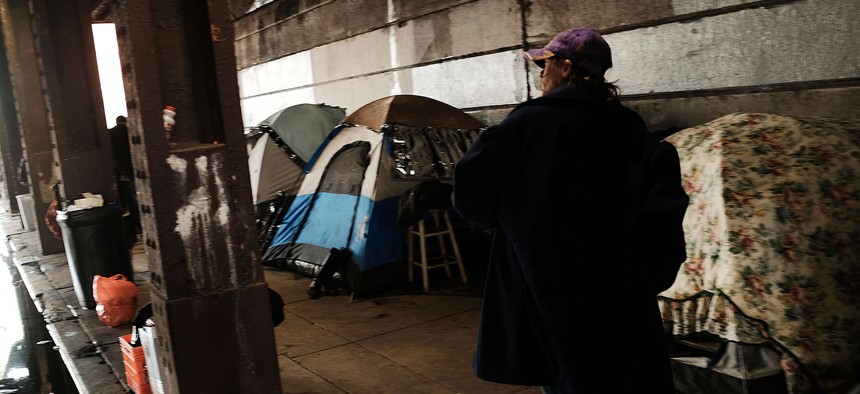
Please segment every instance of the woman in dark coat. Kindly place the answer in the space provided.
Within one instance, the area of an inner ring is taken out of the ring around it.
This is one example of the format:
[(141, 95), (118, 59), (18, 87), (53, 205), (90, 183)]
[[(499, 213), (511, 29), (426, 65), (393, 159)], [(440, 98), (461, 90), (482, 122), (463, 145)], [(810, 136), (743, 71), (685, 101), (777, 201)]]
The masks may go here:
[(453, 205), (465, 220), (494, 231), (474, 367), (478, 378), (494, 382), (542, 387), (546, 393), (622, 393), (643, 392), (674, 393), (674, 387), (656, 295), (670, 286), (686, 255), (682, 221), (689, 200), (681, 186), (678, 156), (672, 144), (656, 141), (638, 114), (624, 106), (617, 100), (617, 88), (604, 80), (604, 72), (612, 66), (610, 47), (594, 29), (574, 29), (561, 32), (547, 47), (527, 52), (526, 56), (542, 67), (541, 86), (544, 96), (519, 104), (502, 123), (485, 130), (455, 167)]

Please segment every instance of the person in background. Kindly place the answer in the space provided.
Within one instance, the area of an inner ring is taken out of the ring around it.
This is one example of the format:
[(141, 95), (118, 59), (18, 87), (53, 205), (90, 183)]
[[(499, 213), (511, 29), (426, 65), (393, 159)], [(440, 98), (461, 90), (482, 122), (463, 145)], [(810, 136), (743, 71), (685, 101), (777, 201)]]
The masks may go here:
[(17, 171), (17, 176), (19, 184), (24, 187), (29, 187), (29, 178), (28, 167), (26, 158), (22, 156), (18, 164)]
[(124, 223), (128, 240), (129, 247), (131, 247), (136, 243), (138, 235), (142, 233), (142, 228), (140, 219), (135, 187), (133, 179), (133, 167), (129, 143), (129, 139), (127, 121), (125, 116), (120, 115), (116, 117), (116, 125), (108, 130), (109, 132), (115, 167), (115, 173), (120, 200), (120, 204), (124, 207), (127, 213), (124, 217)]
[(541, 387), (545, 393), (674, 393), (673, 379), (656, 295), (670, 286), (686, 255), (682, 222), (689, 199), (682, 187), (678, 154), (669, 142), (658, 142), (650, 133), (640, 115), (620, 104), (617, 86), (605, 80), (605, 73), (612, 65), (611, 48), (594, 29), (580, 28), (560, 32), (546, 47), (525, 52), (525, 56), (541, 68), (540, 83), (543, 96), (521, 103), (500, 123), (483, 132), (454, 168), (453, 208), (468, 222), (494, 230), (473, 368), (479, 378), (493, 382)]

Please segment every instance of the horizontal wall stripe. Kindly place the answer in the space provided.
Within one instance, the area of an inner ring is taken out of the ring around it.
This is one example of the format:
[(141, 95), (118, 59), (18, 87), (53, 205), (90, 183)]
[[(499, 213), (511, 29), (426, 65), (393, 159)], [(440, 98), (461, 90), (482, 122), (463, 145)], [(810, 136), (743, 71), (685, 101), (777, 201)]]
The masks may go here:
[(673, 0), (671, 6), (672, 11), (669, 15), (643, 20), (633, 23), (626, 23), (599, 29), (603, 34), (609, 34), (657, 26), (672, 23), (683, 23), (726, 14), (731, 14), (745, 9), (774, 7), (797, 2), (799, 0), (760, 0), (756, 1), (704, 0), (695, 1), (683, 0)]
[[(713, 89), (689, 90), (685, 91), (667, 92), (627, 95), (622, 95), (623, 99), (630, 101), (634, 100), (651, 99), (672, 99), (677, 98), (710, 97), (747, 94), (778, 92), (795, 92), (814, 89), (836, 88), (843, 87), (856, 87), (860, 86), (860, 77), (834, 80), (823, 80), (795, 82), (750, 86), (728, 87)], [(858, 98), (858, 104), (860, 104), (860, 98)]]
[[(602, 0), (585, 0), (573, 2), (560, 2), (556, 0), (532, 0), (524, 10), (516, 0), (473, 0), (395, 1), (383, 6), (383, 2), (341, 1), (307, 2), (291, 0), (272, 2), (238, 18), (235, 23), (238, 67), (242, 69), (341, 40), (381, 29), (409, 24), (434, 24), (440, 14), (455, 13), (468, 16), (464, 19), (450, 18), (453, 26), (475, 26), (481, 29), (482, 34), (491, 37), (510, 34), (520, 37), (523, 33), (509, 27), (526, 25), (525, 40), (533, 45), (545, 44), (559, 31), (575, 26), (587, 26), (596, 28), (606, 34), (675, 22), (689, 21), (732, 12), (746, 8), (766, 7), (794, 2), (798, 0), (765, 0), (755, 1), (733, 0), (700, 0), (696, 1), (644, 0), (633, 2), (606, 2)], [(334, 17), (346, 17), (332, 29)], [(453, 42), (458, 45), (471, 41), (458, 39)], [(524, 11), (529, 20), (520, 20)], [(510, 22), (510, 17), (515, 17), (520, 21)], [(479, 50), (484, 51), (492, 46), (485, 46)]]
[[(519, 50), (494, 54), (412, 68), (402, 68), (396, 71), (363, 76), (359, 78), (350, 78), (275, 92), (268, 94), (241, 98), (245, 129), (252, 127), (280, 108), (301, 103), (323, 103), (346, 108), (348, 114), (368, 102), (398, 93), (395, 86), (409, 94), (416, 94), (436, 99), (458, 108), (493, 106), (525, 101), (525, 76), (522, 72), (524, 59)], [(399, 85), (395, 85), (395, 74), (399, 74), (397, 80)]]
[(314, 95), (315, 91), (312, 87), (300, 89), (278, 92), (272, 94), (243, 99), (240, 102), (243, 120), (243, 126), (246, 131), (252, 127), (255, 126), (279, 110), (292, 105), (306, 103), (319, 103)]
[(817, 89), (807, 89), (795, 91), (762, 92), (758, 93), (706, 96), (666, 98), (654, 99), (645, 97), (633, 100), (624, 100), (625, 104), (639, 112), (646, 121), (652, 131), (665, 130), (671, 127), (685, 128), (705, 123), (727, 114), (738, 112), (757, 112), (796, 116), (819, 116), (837, 118), (860, 118), (860, 111), (857, 98), (860, 97), (860, 86)]
[[(860, 31), (860, 2), (839, 0), (821, 0), (794, 3), (772, 8), (745, 9), (737, 12), (687, 23), (676, 23), (650, 28), (613, 34), (605, 36), (613, 50), (614, 67), (607, 74), (608, 80), (617, 80), (624, 94), (637, 94), (720, 88), (793, 82), (850, 78), (860, 76), (860, 41), (855, 38), (853, 32)], [(810, 26), (815, 26), (814, 35), (810, 31)]]
[[(535, 0), (523, 15), (514, 0), (459, 2), (449, 10), (437, 10), (415, 19), (401, 20), (383, 29), (361, 34), (239, 71), (245, 127), (263, 119), (276, 109), (311, 99), (347, 108), (347, 113), (368, 102), (392, 94), (423, 94), (462, 109), (490, 125), (524, 99), (540, 96), (537, 82), (540, 69), (521, 59), (523, 43), (557, 32), (545, 26), (561, 25), (599, 11), (588, 10), (574, 16), (547, 10), (572, 6), (548, 0)], [(649, 0), (647, 9), (636, 16), (625, 6), (595, 20), (608, 26), (602, 29), (613, 50), (615, 65), (608, 73), (608, 80), (617, 81), (625, 101), (666, 101), (704, 97), (746, 96), (761, 93), (786, 92), (854, 85), (860, 76), (860, 44), (850, 33), (860, 30), (860, 22), (852, 16), (860, 14), (860, 2), (849, 0), (767, 1), (717, 0), (679, 1)], [(498, 28), (493, 22), (501, 19), (514, 26), (527, 25), (528, 35), (520, 29)], [(736, 100), (741, 109), (745, 103), (755, 107), (757, 100)], [(845, 113), (860, 116), (859, 109)]]
[(520, 50), (501, 53), (420, 67), (411, 70), (411, 91), (415, 94), (434, 98), (458, 108), (463, 108), (490, 105), (501, 105), (525, 100), (525, 77), (522, 72), (524, 59)]
[(309, 51), (282, 58), (250, 68), (238, 71), (238, 80), (241, 98), (252, 98), (258, 96), (282, 92), (287, 90), (306, 87), (314, 84), (313, 62)]

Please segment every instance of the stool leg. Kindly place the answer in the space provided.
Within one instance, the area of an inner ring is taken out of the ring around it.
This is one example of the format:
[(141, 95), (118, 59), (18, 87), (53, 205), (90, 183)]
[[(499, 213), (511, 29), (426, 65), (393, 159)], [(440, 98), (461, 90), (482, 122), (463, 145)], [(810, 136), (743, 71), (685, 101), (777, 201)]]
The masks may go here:
[[(447, 257), (446, 243), (444, 233), (439, 233), (436, 238), (439, 246), (441, 258), (443, 259), (442, 264), (448, 278), (452, 277), (451, 270), (449, 264), (452, 263)], [(433, 210), (432, 214), (434, 222), (434, 228), (438, 230), (441, 229), (441, 222), (439, 218), (439, 211)]]
[(429, 284), (428, 265), (428, 261), (426, 247), (425, 225), (423, 218), (419, 223), (419, 239), (421, 258), (421, 264), (423, 279), (423, 283), (424, 291), (429, 293), (430, 289)]
[(413, 236), (414, 226), (410, 226), (407, 230), (407, 259), (406, 257), (407, 266), (408, 282), (412, 283), (414, 279), (414, 266), (413, 262), (414, 256), (414, 243)]
[(467, 284), (468, 282), (466, 274), (456, 239), (450, 219), (450, 217), (447, 211), (444, 211), (444, 216), (449, 235), (450, 237), (456, 260), (460, 270), (461, 277), (463, 284)]

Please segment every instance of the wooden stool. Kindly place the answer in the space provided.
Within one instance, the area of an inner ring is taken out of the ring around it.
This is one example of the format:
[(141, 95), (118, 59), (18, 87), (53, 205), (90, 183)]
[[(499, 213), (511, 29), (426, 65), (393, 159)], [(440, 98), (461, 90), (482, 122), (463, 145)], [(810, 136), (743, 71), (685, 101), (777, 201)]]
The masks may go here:
[[(467, 284), (468, 282), (459, 249), (450, 219), (448, 211), (444, 209), (433, 209), (428, 211), (427, 215), (433, 218), (432, 228), (426, 228), (426, 218), (419, 221), (416, 226), (411, 226), (408, 231), (407, 246), (408, 278), (409, 282), (413, 282), (415, 266), (421, 267), (423, 278), (423, 287), (425, 292), (430, 292), (428, 270), (436, 268), (444, 268), (448, 278), (453, 277), (449, 266), (456, 264), (459, 268), (463, 284)], [(427, 256), (427, 238), (437, 237), (439, 252), (439, 256)], [(420, 257), (416, 260), (414, 254), (414, 237), (418, 237)], [(446, 238), (453, 250), (453, 256), (447, 254)], [(440, 219), (440, 214), (444, 220), (444, 224)]]

